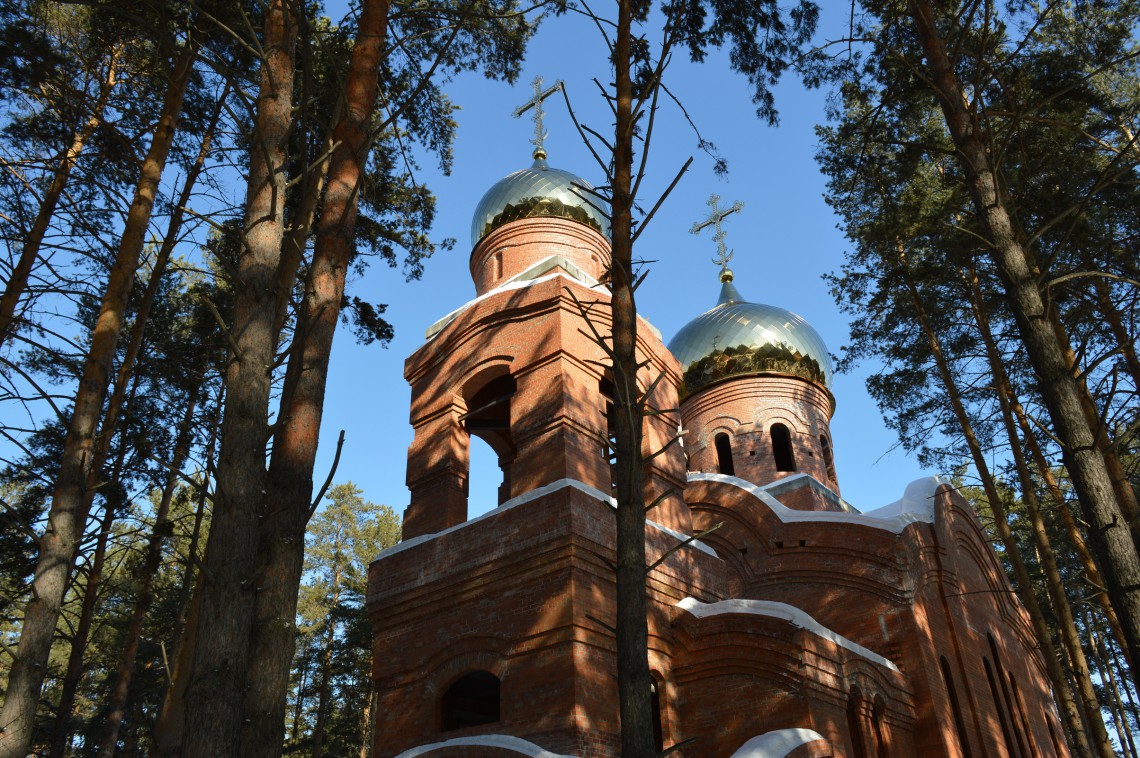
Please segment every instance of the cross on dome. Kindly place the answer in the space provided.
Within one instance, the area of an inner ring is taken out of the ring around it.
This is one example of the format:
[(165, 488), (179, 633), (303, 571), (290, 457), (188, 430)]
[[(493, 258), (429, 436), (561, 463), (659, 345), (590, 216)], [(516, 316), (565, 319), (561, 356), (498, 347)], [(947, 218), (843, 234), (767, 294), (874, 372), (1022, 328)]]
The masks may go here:
[(533, 155), (535, 159), (546, 159), (546, 153), (543, 146), (543, 142), (547, 135), (543, 128), (543, 115), (542, 102), (547, 98), (563, 87), (563, 80), (558, 80), (549, 88), (542, 90), (543, 80), (542, 75), (537, 75), (533, 81), (534, 94), (532, 98), (514, 110), (513, 116), (519, 118), (530, 109), (534, 108), (535, 136), (531, 141), (535, 148)]
[(690, 230), (690, 234), (698, 234), (709, 225), (714, 226), (715, 231), (713, 238), (718, 244), (718, 257), (711, 261), (721, 267), (722, 271), (721, 277), (723, 281), (731, 281), (732, 275), (727, 265), (733, 256), (733, 252), (728, 250), (724, 242), (726, 234), (722, 227), (722, 223), (725, 218), (735, 212), (742, 210), (744, 206), (743, 202), (737, 201), (727, 209), (718, 209), (720, 196), (714, 193), (706, 203), (711, 209), (710, 215), (706, 219), (694, 223)]

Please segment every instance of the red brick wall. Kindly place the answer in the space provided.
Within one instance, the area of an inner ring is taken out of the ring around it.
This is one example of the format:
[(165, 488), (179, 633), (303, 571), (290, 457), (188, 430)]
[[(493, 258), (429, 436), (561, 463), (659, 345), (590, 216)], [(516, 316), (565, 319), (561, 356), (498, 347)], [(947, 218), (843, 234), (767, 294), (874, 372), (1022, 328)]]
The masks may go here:
[[(709, 386), (686, 398), (682, 407), (686, 451), (689, 471), (720, 473), (714, 439), (718, 433), (727, 433), (731, 440), (735, 475), (755, 484), (762, 485), (799, 473), (806, 473), (838, 492), (838, 483), (830, 476), (819, 437), (824, 436), (830, 441), (829, 423), (832, 407), (828, 394), (815, 384), (799, 378), (772, 375), (734, 377)], [(776, 423), (784, 424), (790, 431), (796, 471), (783, 472), (777, 470), (770, 429)]]

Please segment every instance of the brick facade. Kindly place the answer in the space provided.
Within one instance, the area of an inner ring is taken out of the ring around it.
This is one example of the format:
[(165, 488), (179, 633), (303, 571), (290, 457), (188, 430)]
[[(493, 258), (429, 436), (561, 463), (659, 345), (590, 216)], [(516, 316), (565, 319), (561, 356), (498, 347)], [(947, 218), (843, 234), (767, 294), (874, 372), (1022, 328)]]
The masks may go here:
[[(831, 397), (823, 388), (795, 376), (757, 375), (731, 378), (693, 393), (680, 407), (684, 441), (650, 464), (647, 496), (673, 488), (680, 492), (652, 511), (647, 543), (650, 562), (696, 531), (723, 524), (699, 543), (678, 549), (648, 577), (650, 648), (664, 746), (693, 740), (671, 756), (728, 758), (751, 740), (816, 734), (783, 754), (798, 758), (946, 757), (1063, 758), (1068, 755), (1030, 625), (968, 505), (947, 487), (913, 485), (906, 509), (859, 515), (840, 499), (830, 448)], [(606, 377), (579, 304), (590, 307), (594, 329), (608, 331), (608, 294), (596, 284), (608, 259), (604, 236), (566, 219), (529, 219), (506, 224), (486, 236), (471, 257), (479, 297), (452, 315), (406, 363), (414, 439), (409, 449), (404, 541), (370, 566), (368, 606), (374, 629), (374, 676), (378, 692), (375, 756), (389, 758), (413, 750), (437, 758), (506, 758), (528, 743), (561, 756), (615, 758), (619, 735), (614, 640), (614, 522), (608, 497)], [(480, 435), (497, 453), (505, 476), (498, 509), (467, 520), (469, 436)], [(446, 703), (470, 672), (488, 672), (499, 681), (495, 716), (443, 731)], [(665, 372), (653, 403), (658, 409), (676, 408), (682, 369), (647, 322), (638, 336), (646, 382)], [(778, 422), (789, 430), (796, 470), (777, 470), (770, 428)], [(678, 432), (675, 414), (649, 419), (645, 449), (654, 451)], [(721, 475), (715, 439), (728, 434), (735, 476)], [(473, 744), (489, 735), (508, 735), (516, 747)]]

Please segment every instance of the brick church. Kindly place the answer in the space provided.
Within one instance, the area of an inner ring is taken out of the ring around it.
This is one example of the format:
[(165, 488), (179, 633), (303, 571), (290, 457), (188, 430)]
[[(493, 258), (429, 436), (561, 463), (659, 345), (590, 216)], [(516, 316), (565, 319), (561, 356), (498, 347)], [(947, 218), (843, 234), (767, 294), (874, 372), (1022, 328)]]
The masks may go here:
[[(658, 745), (686, 758), (908, 758), (1064, 758), (1068, 752), (1029, 620), (1014, 595), (972, 508), (936, 478), (915, 481), (891, 504), (863, 513), (842, 500), (828, 424), (835, 408), (828, 351), (814, 328), (789, 310), (747, 301), (725, 266), (719, 301), (666, 343), (649, 321), (639, 320), (638, 341), (647, 379), (666, 372), (653, 397), (654, 408), (681, 410), (647, 419), (646, 450), (657, 450), (680, 431), (683, 442), (646, 464), (647, 502), (672, 488), (680, 492), (651, 510), (647, 546), (650, 561), (716, 523), (720, 529), (677, 550), (649, 574), (649, 650)], [(408, 452), (404, 541), (371, 564), (368, 605), (374, 629), (375, 757), (616, 758), (620, 744), (614, 637), (614, 521), (606, 446), (612, 387), (575, 300), (594, 307), (596, 327), (607, 329), (608, 292), (601, 282), (610, 258), (607, 220), (576, 189), (584, 180), (548, 165), (539, 138), (534, 163), (491, 186), (474, 213), (470, 266), (477, 296), (438, 321), (406, 363), (414, 438)], [(469, 448), (474, 436), (493, 448), (502, 472), (497, 509), (468, 519)]]

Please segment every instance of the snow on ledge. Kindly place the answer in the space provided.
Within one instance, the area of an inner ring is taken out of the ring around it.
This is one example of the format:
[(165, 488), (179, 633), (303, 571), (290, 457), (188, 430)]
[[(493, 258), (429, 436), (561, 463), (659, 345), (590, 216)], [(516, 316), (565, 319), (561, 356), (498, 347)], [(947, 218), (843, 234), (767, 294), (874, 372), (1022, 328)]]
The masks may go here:
[(504, 749), (532, 758), (576, 758), (572, 756), (558, 754), (548, 751), (535, 744), (523, 739), (507, 735), (478, 735), (480, 736), (461, 737), (417, 747), (402, 752), (395, 758), (415, 758), (429, 754), (435, 750), (454, 747), (465, 747), (484, 746)]
[[(502, 292), (524, 288), (560, 277), (576, 281), (589, 288), (598, 287), (598, 281), (560, 254), (554, 254), (541, 260), (487, 292), (467, 302), (444, 316), (431, 325), (425, 332), (425, 340), (431, 340), (461, 313), (475, 304)], [(662, 340), (662, 333), (639, 313), (638, 319), (655, 335), (658, 340)]]
[(688, 472), (688, 482), (708, 481), (729, 484), (751, 494), (766, 505), (782, 523), (822, 522), (858, 524), (899, 534), (910, 524), (916, 522), (933, 523), (934, 498), (937, 488), (944, 482), (937, 476), (920, 478), (910, 483), (899, 500), (871, 511), (862, 512), (804, 511), (790, 509), (779, 502), (768, 490), (779, 489), (779, 482), (761, 487), (734, 476), (712, 473)]
[(748, 614), (764, 616), (783, 620), (794, 626), (814, 634), (886, 668), (898, 672), (899, 670), (894, 663), (824, 626), (804, 611), (789, 604), (773, 601), (745, 599), (730, 599), (713, 603), (703, 603), (691, 597), (686, 597), (675, 605), (698, 618), (727, 614)]
[[(409, 548), (432, 540), (440, 536), (454, 532), (491, 517), (505, 510), (519, 506), (565, 488), (573, 488), (616, 509), (616, 500), (597, 489), (578, 480), (566, 477), (513, 498), (492, 510), (442, 531), (418, 536), (401, 542), (379, 553), (374, 560), (379, 560), (390, 556)], [(687, 540), (688, 536), (647, 519), (647, 525), (682, 541)], [(688, 546), (714, 557), (719, 557), (712, 548), (698, 540), (692, 540)]]
[(783, 758), (797, 748), (825, 738), (814, 730), (799, 728), (790, 728), (770, 732), (753, 738), (740, 747), (730, 758)]

